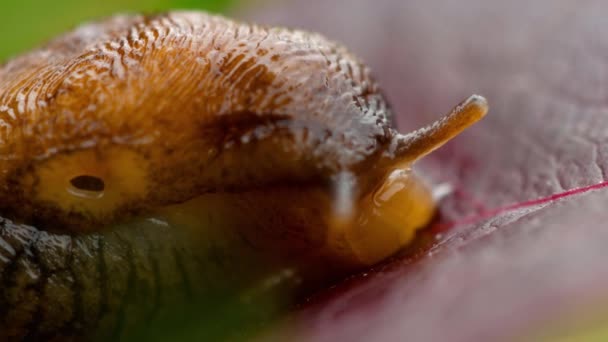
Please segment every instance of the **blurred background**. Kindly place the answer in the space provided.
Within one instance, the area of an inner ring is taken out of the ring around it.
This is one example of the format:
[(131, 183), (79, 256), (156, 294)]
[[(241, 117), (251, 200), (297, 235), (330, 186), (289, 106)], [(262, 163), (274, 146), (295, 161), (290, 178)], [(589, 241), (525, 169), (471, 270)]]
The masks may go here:
[(2, 32), (2, 44), (0, 44), (0, 61), (4, 61), (11, 56), (29, 49), (59, 34), (76, 26), (80, 23), (116, 13), (141, 12), (156, 12), (171, 9), (202, 9), (212, 12), (220, 13), (226, 11), (242, 0), (107, 0), (90, 1), (68, 0), (47, 1), (35, 0), (24, 0), (20, 1), (0, 1), (0, 32)]

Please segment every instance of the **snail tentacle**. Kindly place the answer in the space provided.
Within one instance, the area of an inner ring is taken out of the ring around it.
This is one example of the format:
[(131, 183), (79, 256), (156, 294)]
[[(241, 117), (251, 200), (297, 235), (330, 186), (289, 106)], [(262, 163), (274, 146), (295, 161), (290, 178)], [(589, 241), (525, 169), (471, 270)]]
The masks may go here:
[(397, 134), (393, 144), (394, 151), (390, 154), (397, 159), (403, 161), (412, 162), (419, 159), (432, 152), (484, 117), (488, 110), (488, 104), (486, 99), (479, 95), (473, 95), (452, 109), (452, 111), (440, 119), (427, 126), (407, 134)]

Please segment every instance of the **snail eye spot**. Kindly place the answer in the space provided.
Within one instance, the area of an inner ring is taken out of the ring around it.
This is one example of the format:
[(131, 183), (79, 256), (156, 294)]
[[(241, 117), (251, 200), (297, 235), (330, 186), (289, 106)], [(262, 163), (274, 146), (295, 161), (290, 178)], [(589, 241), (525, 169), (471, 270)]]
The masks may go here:
[(72, 186), (79, 190), (93, 192), (102, 192), (105, 188), (105, 184), (102, 178), (89, 175), (81, 175), (71, 179), (70, 182)]
[(97, 199), (103, 197), (105, 188), (105, 183), (103, 179), (95, 176), (87, 175), (81, 175), (71, 179), (69, 182), (70, 183), (67, 189), (68, 192), (73, 195), (80, 198)]

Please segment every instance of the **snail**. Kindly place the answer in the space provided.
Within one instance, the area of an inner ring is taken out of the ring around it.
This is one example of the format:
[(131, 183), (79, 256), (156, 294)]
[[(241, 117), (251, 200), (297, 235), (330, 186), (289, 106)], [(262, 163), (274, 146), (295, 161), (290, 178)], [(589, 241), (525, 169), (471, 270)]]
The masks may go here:
[(411, 165), (483, 117), (488, 110), (484, 97), (473, 95), (437, 122), (407, 135), (398, 133), (393, 124), (392, 113), (368, 67), (341, 46), (315, 33), (245, 24), (199, 12), (174, 12), (155, 16), (117, 16), (81, 27), (36, 50), (11, 60), (0, 69), (0, 318), (0, 335), (7, 338), (53, 338), (89, 334), (120, 336), (143, 317), (162, 316), (163, 294), (168, 297), (245, 284), (257, 284), (261, 278), (281, 273), (296, 285), (375, 264), (411, 242), (417, 230), (428, 224), (436, 210), (429, 188), (412, 172)]

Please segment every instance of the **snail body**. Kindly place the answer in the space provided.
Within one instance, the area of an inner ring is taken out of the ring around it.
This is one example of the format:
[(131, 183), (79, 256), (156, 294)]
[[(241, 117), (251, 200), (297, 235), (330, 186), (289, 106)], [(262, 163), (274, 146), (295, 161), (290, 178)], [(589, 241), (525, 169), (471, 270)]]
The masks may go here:
[[(411, 172), (411, 164), (483, 117), (488, 108), (483, 98), (473, 95), (440, 121), (405, 136), (392, 127), (392, 114), (369, 69), (344, 48), (314, 33), (244, 24), (198, 12), (175, 12), (156, 16), (119, 16), (84, 26), (53, 41), (43, 48), (8, 61), (0, 70), (0, 214), (14, 227), (27, 226), (49, 235), (74, 240), (108, 235), (118, 226), (151, 218), (175, 229), (195, 249), (213, 239), (228, 241), (226, 249), (238, 251), (231, 268), (246, 270), (248, 280), (286, 268), (303, 280), (327, 277), (327, 273), (349, 271), (378, 262), (410, 242), (416, 230), (425, 226), (436, 210), (428, 188)], [(23, 313), (12, 326), (15, 337), (31, 317)], [(203, 269), (193, 266), (191, 272), (206, 273)]]

